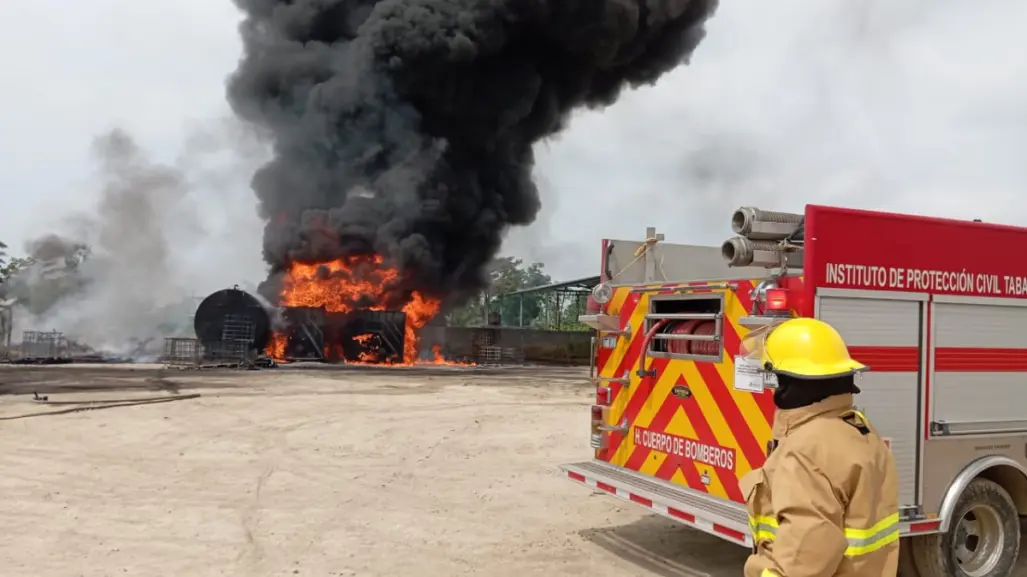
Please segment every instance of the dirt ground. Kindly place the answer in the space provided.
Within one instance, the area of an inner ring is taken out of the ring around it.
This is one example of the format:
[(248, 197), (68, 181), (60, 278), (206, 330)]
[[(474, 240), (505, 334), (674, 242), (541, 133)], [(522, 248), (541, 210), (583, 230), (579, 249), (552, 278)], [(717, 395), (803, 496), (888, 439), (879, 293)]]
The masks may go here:
[[(5, 577), (210, 576), (417, 577), (568, 575), (623, 577), (681, 576), (738, 577), (746, 550), (693, 531), (562, 479), (555, 466), (588, 456), (587, 409), (593, 395), (577, 369), (350, 369), (293, 367), (259, 371), (165, 371), (158, 367), (97, 365), (80, 367), (0, 367), (0, 502), (0, 572)], [(199, 393), (199, 398), (67, 413), (80, 405), (59, 402), (156, 400)], [(33, 393), (50, 398), (46, 404), (32, 401)]]

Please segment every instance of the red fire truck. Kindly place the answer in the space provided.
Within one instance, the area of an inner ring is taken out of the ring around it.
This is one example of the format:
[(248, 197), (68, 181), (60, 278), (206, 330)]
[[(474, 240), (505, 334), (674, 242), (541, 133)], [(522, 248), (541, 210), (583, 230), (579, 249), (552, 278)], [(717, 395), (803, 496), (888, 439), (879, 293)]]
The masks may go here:
[(743, 546), (753, 545), (738, 479), (764, 462), (774, 414), (772, 395), (755, 364), (739, 352), (748, 332), (798, 316), (824, 319), (842, 333), (854, 357), (871, 368), (861, 378), (857, 404), (885, 436), (895, 456), (900, 479), (903, 573), (925, 577), (1007, 577), (1016, 561), (1020, 539), (1019, 517), (1027, 514), (1027, 259), (1027, 228), (811, 205), (801, 215), (742, 208), (731, 216), (735, 236), (718, 248), (668, 244), (651, 228), (645, 242), (603, 240), (601, 282), (593, 292), (594, 303), (581, 320), (596, 330), (592, 374), (597, 394), (591, 411), (593, 459), (561, 467), (568, 479), (649, 508), (659, 514)]

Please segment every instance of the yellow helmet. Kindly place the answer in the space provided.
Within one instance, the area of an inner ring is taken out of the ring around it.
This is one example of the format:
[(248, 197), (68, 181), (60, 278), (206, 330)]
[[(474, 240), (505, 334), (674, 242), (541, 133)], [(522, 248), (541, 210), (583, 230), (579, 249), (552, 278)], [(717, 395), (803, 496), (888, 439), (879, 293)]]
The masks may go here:
[(809, 318), (794, 318), (781, 323), (762, 335), (759, 347), (751, 347), (750, 354), (759, 353), (762, 366), (770, 372), (801, 378), (814, 379), (837, 377), (852, 374), (868, 368), (851, 358), (847, 347), (840, 334), (830, 325), (820, 320)]

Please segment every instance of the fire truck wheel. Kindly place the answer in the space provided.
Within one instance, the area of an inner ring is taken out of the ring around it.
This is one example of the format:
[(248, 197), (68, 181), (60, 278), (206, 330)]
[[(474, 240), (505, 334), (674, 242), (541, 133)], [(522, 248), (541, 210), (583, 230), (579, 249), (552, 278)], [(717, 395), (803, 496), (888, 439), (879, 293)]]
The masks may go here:
[(900, 550), (899, 563), (897, 577), (922, 577), (915, 563), (912, 551), (913, 544), (911, 538), (903, 538), (900, 542)]
[(916, 565), (922, 575), (934, 577), (1009, 577), (1017, 560), (1020, 542), (1020, 529), (1018, 512), (1009, 494), (999, 485), (986, 479), (976, 479), (968, 485), (956, 506), (949, 528), (946, 533), (913, 538), (912, 550)]

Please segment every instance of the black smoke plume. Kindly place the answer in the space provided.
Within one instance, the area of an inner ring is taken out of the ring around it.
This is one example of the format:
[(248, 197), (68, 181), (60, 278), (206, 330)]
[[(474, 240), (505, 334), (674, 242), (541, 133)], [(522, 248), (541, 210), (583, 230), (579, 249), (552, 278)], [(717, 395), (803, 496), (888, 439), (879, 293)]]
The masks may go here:
[[(265, 221), (264, 258), (271, 265), (270, 285), (292, 261), (321, 262), (346, 256), (379, 254), (404, 273), (401, 289), (458, 299), (485, 286), (486, 270), (508, 226), (531, 224), (541, 206), (532, 174), (534, 142), (562, 130), (572, 109), (613, 104), (624, 87), (650, 84), (687, 59), (704, 35), (704, 23), (717, 7), (715, 0), (234, 0), (246, 15), (240, 26), (245, 54), (228, 84), (228, 98), (238, 116), (271, 132), (274, 158), (256, 173), (252, 182)], [(262, 292), (278, 292), (267, 284)]]

